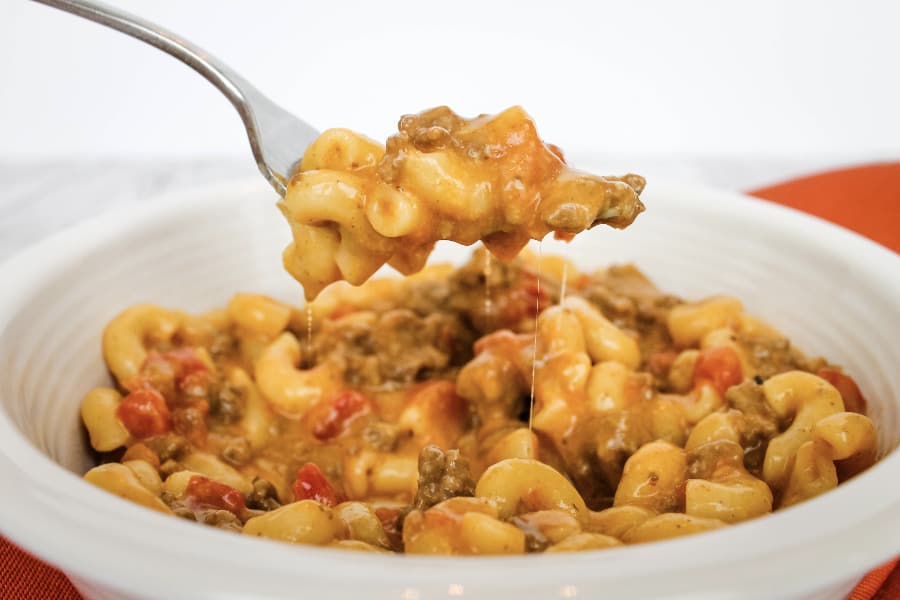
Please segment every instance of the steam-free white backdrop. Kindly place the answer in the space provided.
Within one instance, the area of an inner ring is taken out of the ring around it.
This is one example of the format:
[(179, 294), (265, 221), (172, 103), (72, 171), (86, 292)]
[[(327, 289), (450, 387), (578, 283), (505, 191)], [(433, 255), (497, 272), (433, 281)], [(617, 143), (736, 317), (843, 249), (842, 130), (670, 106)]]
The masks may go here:
[[(427, 1), (113, 0), (118, 6), (152, 19), (195, 41), (234, 66), (274, 99), (319, 127), (348, 126), (381, 138), (390, 132), (399, 114), (445, 103), (467, 115), (521, 103), (537, 119), (543, 135), (574, 154), (776, 157), (850, 161), (900, 156), (900, 3), (889, 0), (856, 2), (759, 0), (740, 2), (717, 1), (567, 2), (464, 0)], [(71, 157), (245, 156), (247, 145), (231, 108), (212, 87), (164, 54), (99, 26), (26, 0), (1, 0), (0, 5), (0, 158)]]
[[(229, 63), (271, 97), (318, 127), (346, 126), (384, 139), (401, 114), (444, 103), (469, 116), (521, 103), (537, 120), (543, 137), (565, 148), (571, 163), (609, 173), (631, 171), (645, 174), (651, 182), (671, 179), (741, 190), (812, 172), (868, 161), (900, 160), (900, 3), (891, 0), (619, 1), (442, 1), (112, 0), (121, 7), (155, 21), (196, 42)], [(115, 206), (147, 200), (166, 190), (255, 173), (245, 136), (232, 108), (213, 87), (167, 55), (111, 30), (27, 0), (0, 0), (0, 259), (58, 229)]]

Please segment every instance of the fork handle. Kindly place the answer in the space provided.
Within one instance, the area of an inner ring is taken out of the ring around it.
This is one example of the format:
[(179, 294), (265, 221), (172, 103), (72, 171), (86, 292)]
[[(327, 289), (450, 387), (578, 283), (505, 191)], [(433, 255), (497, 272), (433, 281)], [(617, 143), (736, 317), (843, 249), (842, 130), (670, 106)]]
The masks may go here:
[(265, 161), (257, 135), (258, 127), (244, 91), (253, 89), (249, 83), (220, 61), (202, 49), (177, 35), (149, 21), (106, 4), (87, 0), (33, 0), (39, 3), (53, 7), (101, 24), (136, 38), (165, 52), (188, 65), (210, 82), (224, 94), (238, 112), (248, 132), (253, 155), (261, 172), (280, 195), (284, 195), (284, 182), (282, 176), (274, 172)]

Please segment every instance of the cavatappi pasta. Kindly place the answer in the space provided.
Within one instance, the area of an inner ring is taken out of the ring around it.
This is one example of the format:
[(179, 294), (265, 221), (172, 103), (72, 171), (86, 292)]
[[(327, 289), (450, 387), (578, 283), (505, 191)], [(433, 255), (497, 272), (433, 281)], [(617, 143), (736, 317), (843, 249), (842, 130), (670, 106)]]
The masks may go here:
[(599, 177), (568, 168), (559, 149), (540, 140), (533, 120), (518, 106), (496, 114), (464, 119), (444, 106), (401, 118), (397, 133), (388, 139), (386, 146), (346, 129), (329, 129), (309, 146), (279, 205), (291, 227), (294, 239), (284, 252), (284, 268), (303, 284), (307, 299), (312, 299), (327, 285), (340, 279), (359, 285), (386, 263), (406, 275), (422, 269), (436, 241), (446, 239), (470, 246), (481, 239), (490, 251), (502, 259), (513, 259), (531, 238), (539, 240), (551, 232), (564, 239), (599, 224), (625, 228), (644, 209), (639, 196), (646, 183), (641, 176)]
[(870, 466), (876, 459), (876, 433), (856, 384), (836, 366), (804, 356), (773, 328), (747, 314), (739, 300), (720, 296), (690, 303), (658, 291), (634, 266), (616, 266), (589, 274), (567, 264), (568, 296), (560, 302), (562, 258), (525, 256), (484, 269), (483, 249), (464, 267), (433, 266), (407, 279), (373, 280), (360, 287), (332, 286), (311, 304), (314, 329), (308, 339), (305, 312), (263, 296), (239, 293), (224, 309), (197, 316), (155, 306), (132, 306), (108, 324), (102, 349), (116, 385), (87, 392), (82, 404), (82, 419), (102, 463), (85, 474), (86, 481), (151, 509), (249, 535), (297, 543), (370, 551), (439, 554), (508, 554), (602, 549), (707, 531), (759, 517), (825, 492)]

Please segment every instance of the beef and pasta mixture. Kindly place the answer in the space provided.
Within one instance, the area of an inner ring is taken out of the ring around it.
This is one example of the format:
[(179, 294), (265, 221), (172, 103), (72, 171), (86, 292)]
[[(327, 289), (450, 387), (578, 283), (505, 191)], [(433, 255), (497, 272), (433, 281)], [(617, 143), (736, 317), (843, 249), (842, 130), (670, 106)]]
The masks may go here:
[(788, 507), (827, 491), (870, 466), (876, 458), (876, 433), (856, 383), (838, 367), (803, 354), (775, 329), (746, 313), (739, 299), (721, 296), (688, 302), (659, 290), (632, 264), (583, 273), (561, 258), (524, 255), (510, 262), (493, 261), (480, 249), (463, 267), (433, 266), (410, 278), (373, 280), (359, 287), (331, 286), (301, 310), (262, 296), (238, 293), (224, 309), (198, 315), (146, 304), (127, 309), (108, 324), (102, 350), (116, 385), (88, 392), (81, 413), (100, 464), (84, 476), (89, 482), (157, 511), (231, 531), (289, 542), (373, 551), (442, 554), (506, 554), (599, 549), (712, 530)]
[(437, 240), (451, 240), (468, 246), (481, 239), (490, 252), (503, 259), (513, 259), (530, 239), (540, 240), (551, 232), (564, 240), (602, 223), (619, 229), (630, 225), (644, 208), (639, 198), (646, 181), (636, 174), (603, 178), (568, 167), (559, 148), (540, 139), (535, 124), (522, 107), (512, 107), (498, 114), (465, 119), (444, 106), (400, 118), (397, 132), (384, 145), (347, 129), (328, 129), (308, 147), (280, 205), (294, 236), (284, 253), (284, 268), (302, 284), (308, 300), (314, 298), (326, 285), (342, 279), (360, 285), (386, 263), (407, 276), (422, 269)]

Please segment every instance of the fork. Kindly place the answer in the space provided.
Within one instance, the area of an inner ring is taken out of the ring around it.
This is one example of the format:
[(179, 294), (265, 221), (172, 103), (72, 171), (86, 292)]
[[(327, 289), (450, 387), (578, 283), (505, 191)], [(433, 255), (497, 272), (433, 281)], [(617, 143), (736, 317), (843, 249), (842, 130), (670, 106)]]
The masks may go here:
[(261, 173), (280, 196), (285, 196), (286, 184), (306, 148), (319, 134), (312, 126), (277, 105), (229, 67), (200, 48), (177, 35), (146, 20), (102, 3), (85, 0), (33, 0), (96, 22), (134, 37), (166, 52), (189, 66), (209, 81), (225, 95), (238, 112), (246, 130), (253, 156)]

